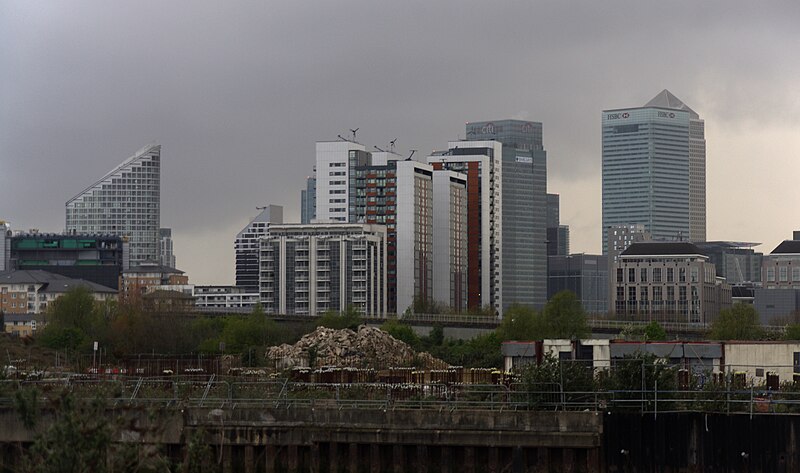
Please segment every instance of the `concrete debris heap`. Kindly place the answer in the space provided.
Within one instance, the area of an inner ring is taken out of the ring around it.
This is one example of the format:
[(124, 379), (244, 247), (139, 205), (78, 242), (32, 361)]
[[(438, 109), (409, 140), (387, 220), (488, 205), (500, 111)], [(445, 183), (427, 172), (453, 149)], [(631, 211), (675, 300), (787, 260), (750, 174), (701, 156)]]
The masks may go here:
[(357, 331), (346, 329), (337, 330), (319, 326), (315, 331), (305, 335), (294, 345), (285, 344), (267, 349), (265, 357), (277, 368), (308, 367), (313, 363), (313, 367), (328, 366), (381, 369), (391, 367), (422, 365), (415, 367), (423, 369), (443, 369), (449, 367), (447, 363), (424, 352), (417, 355), (410, 346), (378, 328), (361, 325)]

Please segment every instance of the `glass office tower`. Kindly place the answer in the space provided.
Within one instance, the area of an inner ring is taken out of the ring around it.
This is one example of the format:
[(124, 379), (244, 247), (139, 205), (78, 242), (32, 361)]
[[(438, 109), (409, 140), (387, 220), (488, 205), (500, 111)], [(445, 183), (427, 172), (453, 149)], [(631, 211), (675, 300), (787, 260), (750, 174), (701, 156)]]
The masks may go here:
[(543, 148), (542, 134), (542, 123), (508, 119), (493, 121), (470, 122), (466, 124), (466, 140), (494, 140), (502, 143), (502, 298), (504, 310), (514, 303), (524, 304), (534, 307), (542, 307), (547, 301), (547, 179), (546, 152)]
[(143, 148), (93, 184), (66, 202), (66, 231), (84, 234), (97, 234), (116, 235), (127, 239), (129, 243), (131, 266), (135, 266), (145, 261), (158, 262), (160, 257), (159, 250), (160, 206), (160, 145), (150, 145)]
[(696, 113), (665, 89), (643, 107), (602, 111), (602, 171), (603, 253), (608, 251), (606, 228), (618, 225), (642, 224), (654, 239), (704, 241), (706, 232), (705, 185), (705, 152), (704, 123)]

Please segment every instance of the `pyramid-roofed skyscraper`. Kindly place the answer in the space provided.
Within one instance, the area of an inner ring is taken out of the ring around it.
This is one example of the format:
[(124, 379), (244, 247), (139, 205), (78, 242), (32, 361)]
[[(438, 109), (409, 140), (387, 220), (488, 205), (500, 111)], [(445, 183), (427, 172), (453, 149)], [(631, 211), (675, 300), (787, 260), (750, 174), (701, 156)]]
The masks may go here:
[(706, 156), (704, 132), (704, 122), (697, 113), (665, 88), (643, 107), (604, 110), (602, 118), (603, 234), (603, 252), (607, 252), (606, 229), (612, 226), (642, 224), (654, 239), (706, 241)]
[(93, 184), (66, 202), (66, 231), (82, 234), (102, 234), (117, 235), (128, 239), (130, 265), (134, 266), (146, 261), (159, 262), (160, 197), (160, 145), (149, 145), (144, 147)]

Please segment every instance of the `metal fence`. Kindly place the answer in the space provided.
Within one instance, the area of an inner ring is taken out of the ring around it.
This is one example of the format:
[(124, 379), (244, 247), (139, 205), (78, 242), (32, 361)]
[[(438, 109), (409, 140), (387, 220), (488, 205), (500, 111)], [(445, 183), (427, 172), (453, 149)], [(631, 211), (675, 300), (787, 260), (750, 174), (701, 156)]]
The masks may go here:
[(466, 384), (315, 383), (293, 382), (286, 379), (247, 381), (233, 378), (222, 379), (212, 376), (206, 379), (188, 377), (174, 378), (121, 378), (113, 380), (99, 380), (70, 377), (32, 381), (10, 380), (0, 381), (0, 405), (13, 406), (16, 391), (34, 389), (43, 405), (67, 392), (80, 399), (103, 399), (110, 405), (136, 405), (245, 408), (250, 407), (313, 407), (387, 409), (402, 409), (553, 410), (633, 411), (657, 415), (664, 412), (693, 411), (760, 414), (800, 412), (800, 389), (777, 389), (753, 385), (741, 387), (722, 382), (705, 384), (702, 388), (660, 389), (657, 384), (640, 389), (602, 390), (566, 390), (561, 383)]

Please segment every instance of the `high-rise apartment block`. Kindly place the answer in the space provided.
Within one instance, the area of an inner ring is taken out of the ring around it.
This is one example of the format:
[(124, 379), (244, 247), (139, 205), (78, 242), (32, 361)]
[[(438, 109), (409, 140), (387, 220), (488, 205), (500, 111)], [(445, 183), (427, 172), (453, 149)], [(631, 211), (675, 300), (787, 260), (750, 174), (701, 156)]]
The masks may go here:
[(330, 310), (340, 312), (352, 306), (367, 317), (383, 317), (387, 314), (386, 259), (386, 226), (339, 223), (318, 223), (309, 225), (298, 224), (270, 225), (265, 236), (260, 241), (260, 299), (265, 312), (275, 314), (320, 315)]
[[(437, 172), (432, 165), (405, 159), (393, 151), (368, 152), (361, 144), (343, 140), (338, 142), (322, 142), (317, 144), (316, 174), (317, 178), (317, 223), (340, 222), (386, 225), (387, 309), (390, 313), (401, 313), (409, 309), (424, 310), (434, 301), (461, 310), (467, 307), (458, 299), (467, 291), (463, 275), (451, 275), (449, 271), (458, 271), (464, 255), (458, 254), (453, 264), (438, 268), (434, 264), (434, 222), (438, 217), (449, 221), (451, 212), (466, 212), (466, 199), (455, 199), (451, 203), (456, 206), (439, 207), (440, 217), (434, 213), (434, 176)], [(452, 184), (448, 179), (441, 184), (450, 189)], [(454, 279), (458, 288), (451, 291), (451, 283)], [(448, 298), (440, 300), (436, 294), (446, 294)], [(442, 285), (441, 292), (437, 292), (437, 283)], [(456, 233), (467, 230), (458, 226)]]
[(501, 157), (502, 167), (498, 169), (502, 182), (502, 310), (513, 304), (523, 304), (541, 308), (547, 301), (547, 157), (543, 145), (542, 123), (538, 122), (505, 119), (505, 120), (470, 122), (466, 124), (466, 140), (494, 140), (502, 143)]
[(602, 114), (603, 238), (603, 251), (608, 253), (607, 229), (613, 225), (640, 224), (657, 240), (674, 241), (682, 240), (701, 241), (706, 240), (705, 153), (704, 121), (691, 109), (665, 89), (643, 107), (607, 110)]
[(370, 154), (363, 145), (346, 140), (329, 142), (317, 142), (316, 147), (316, 217), (319, 222), (351, 222), (350, 200), (353, 190), (348, 188), (349, 180), (353, 171), (356, 167), (370, 165)]
[(269, 205), (259, 209), (260, 213), (250, 221), (248, 225), (237, 234), (234, 244), (235, 254), (235, 268), (236, 286), (243, 288), (248, 292), (259, 292), (259, 240), (265, 236), (270, 224), (283, 224), (283, 206)]
[(448, 150), (435, 153), (426, 159), (436, 170), (451, 170), (467, 176), (467, 304), (470, 309), (490, 306), (497, 314), (501, 314), (503, 309), (503, 231), (502, 227), (503, 217), (502, 144), (497, 141), (457, 141), (448, 143)]
[(161, 145), (150, 145), (143, 148), (93, 184), (66, 202), (66, 231), (84, 234), (98, 234), (117, 235), (127, 239), (130, 245), (130, 265), (137, 265), (146, 261), (159, 262), (160, 194), (160, 167)]
[(434, 300), (447, 305), (457, 313), (467, 310), (467, 261), (468, 242), (467, 215), (467, 177), (463, 174), (446, 170), (434, 170), (433, 175), (433, 280)]

